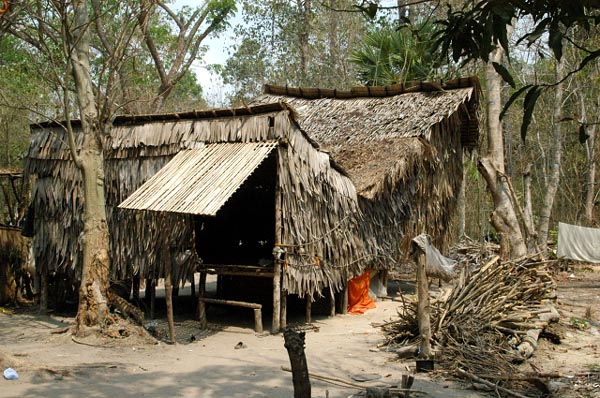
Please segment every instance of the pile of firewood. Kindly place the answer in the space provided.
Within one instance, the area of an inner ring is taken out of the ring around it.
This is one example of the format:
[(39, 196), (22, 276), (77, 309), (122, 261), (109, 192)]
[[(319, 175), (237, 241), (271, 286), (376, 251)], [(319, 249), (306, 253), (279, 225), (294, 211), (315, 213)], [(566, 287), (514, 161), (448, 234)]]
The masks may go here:
[[(447, 297), (431, 303), (431, 322), (437, 365), (456, 374), (463, 372), (470, 374), (515, 374), (515, 364), (522, 362), (533, 354), (539, 337), (550, 323), (558, 320), (558, 313), (552, 304), (556, 295), (556, 285), (549, 271), (552, 261), (544, 261), (534, 257), (524, 258), (518, 261), (501, 261), (498, 256), (488, 257), (483, 266), (476, 263), (486, 256), (479, 253), (470, 255), (470, 261), (465, 261), (458, 279)], [(415, 303), (405, 303), (399, 314), (399, 319), (380, 325), (386, 334), (388, 348), (404, 356), (414, 355), (418, 346), (419, 332)]]

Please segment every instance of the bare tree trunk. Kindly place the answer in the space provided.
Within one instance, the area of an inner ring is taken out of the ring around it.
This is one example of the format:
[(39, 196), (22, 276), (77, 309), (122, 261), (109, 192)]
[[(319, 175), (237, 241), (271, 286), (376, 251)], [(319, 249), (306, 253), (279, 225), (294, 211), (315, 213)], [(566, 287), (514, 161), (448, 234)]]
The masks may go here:
[[(538, 245), (544, 254), (547, 250), (547, 243), (550, 218), (556, 194), (560, 180), (560, 171), (562, 160), (562, 130), (560, 121), (562, 117), (562, 112), (564, 88), (563, 83), (558, 83), (555, 87), (555, 93), (553, 115), (553, 137), (551, 157), (552, 161), (550, 166), (550, 170), (544, 197), (542, 209), (540, 209), (538, 229)], [(557, 82), (561, 81), (564, 75), (564, 61), (560, 60), (556, 60), (555, 65), (555, 77)]]
[(10, 151), (10, 136), (8, 122), (3, 119), (1, 115), (0, 116), (0, 128), (3, 128), (5, 131), (5, 152), (6, 166), (10, 168), (11, 164)]
[(596, 186), (596, 156), (595, 135), (596, 125), (587, 125), (587, 108), (583, 89), (576, 79), (576, 91), (579, 97), (580, 108), (579, 110), (581, 117), (580, 121), (581, 125), (588, 137), (584, 145), (585, 161), (585, 175), (583, 195), (583, 200), (580, 208), (578, 212), (578, 221), (587, 226), (592, 226)]
[(300, 54), (300, 74), (301, 72), (300, 80), (303, 85), (307, 85), (309, 50), (309, 39), (311, 8), (311, 0), (297, 0), (297, 4), (299, 15), (300, 29), (299, 27), (298, 35)]
[[(101, 144), (102, 129), (99, 122), (97, 105), (90, 73), (89, 53), (90, 49), (89, 18), (86, 1), (80, 0), (73, 2), (74, 26), (72, 41), (73, 48), (68, 48), (69, 63), (74, 79), (83, 132), (87, 136), (78, 155), (74, 142), (74, 138), (70, 130), (70, 143), (73, 160), (82, 173), (84, 201), (84, 229), (82, 237), (83, 261), (79, 299), (79, 306), (76, 321), (76, 334), (84, 333), (87, 326), (105, 326), (110, 318), (107, 297), (110, 264), (108, 230), (105, 207), (103, 160)], [(68, 35), (68, 26), (63, 26)]]
[(532, 164), (528, 163), (523, 174), (524, 213), (524, 222), (529, 230), (533, 231), (535, 229), (533, 215), (533, 208), (531, 190), (531, 165)]
[(503, 50), (499, 48), (491, 52), (489, 61), (485, 66), (485, 74), (487, 90), (486, 100), (487, 118), (488, 150), (485, 157), (480, 159), (478, 168), (485, 181), (493, 199), (494, 209), (490, 217), (490, 221), (496, 230), (500, 238), (501, 254), (504, 258), (516, 258), (525, 255), (527, 251), (511, 197), (509, 182), (504, 172), (504, 155), (503, 132), (499, 117), (502, 105), (501, 98), (502, 80), (493, 67), (492, 61), (500, 63), (503, 57)]
[(467, 168), (464, 161), (465, 157), (463, 153), (463, 164), (462, 181), (457, 202), (458, 210), (458, 230), (459, 240), (466, 236), (466, 192), (467, 172)]

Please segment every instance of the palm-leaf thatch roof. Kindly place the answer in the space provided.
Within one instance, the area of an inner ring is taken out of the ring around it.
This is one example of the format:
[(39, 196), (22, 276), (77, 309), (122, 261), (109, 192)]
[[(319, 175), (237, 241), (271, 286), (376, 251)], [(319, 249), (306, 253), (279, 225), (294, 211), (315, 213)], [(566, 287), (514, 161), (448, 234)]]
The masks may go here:
[(368, 222), (379, 227), (365, 227), (369, 231), (363, 239), (378, 237), (380, 249), (397, 259), (401, 252), (393, 241), (426, 232), (433, 236), (436, 244), (443, 246), (450, 240), (447, 232), (462, 178), (462, 151), (477, 147), (479, 139), (478, 100), (480, 88), (477, 77), (454, 80), (443, 84), (419, 82), (383, 87), (358, 87), (343, 91), (315, 88), (295, 88), (265, 85), (265, 94), (254, 101), (252, 105), (278, 102), (284, 102), (294, 110), (297, 122), (304, 131), (335, 159), (352, 180), (360, 196), (363, 212), (372, 219)]

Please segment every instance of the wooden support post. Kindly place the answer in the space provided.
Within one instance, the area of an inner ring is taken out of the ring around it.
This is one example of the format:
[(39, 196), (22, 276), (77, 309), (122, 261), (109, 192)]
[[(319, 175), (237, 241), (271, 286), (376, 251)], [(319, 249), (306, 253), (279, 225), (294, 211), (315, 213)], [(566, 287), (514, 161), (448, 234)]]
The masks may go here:
[(299, 333), (291, 330), (286, 330), (284, 333), (285, 348), (287, 349), (290, 360), (292, 372), (294, 391), (294, 398), (311, 398), (311, 388), (307, 363), (304, 347), (305, 345), (305, 333), (303, 332)]
[(198, 315), (200, 323), (201, 328), (207, 328), (206, 309), (206, 305), (203, 299), (205, 295), (206, 291), (206, 280), (207, 272), (200, 272), (199, 286), (198, 307)]
[(281, 311), (280, 326), (281, 330), (285, 330), (287, 326), (287, 295), (288, 297), (287, 291), (282, 289), (281, 294)]
[(255, 325), (255, 332), (258, 333), (262, 333), (263, 331), (262, 318), (262, 311), (260, 308), (256, 308), (252, 311), (254, 311)]
[(133, 301), (139, 305), (139, 297), (140, 283), (140, 279), (139, 275), (137, 275), (133, 277), (132, 282), (132, 295)]
[(47, 267), (42, 265), (42, 269), (40, 273), (40, 312), (46, 312), (48, 309), (48, 282)]
[(150, 319), (155, 319), (155, 309), (156, 289), (156, 279), (151, 279), (150, 282)]
[(430, 301), (428, 287), (428, 281), (426, 271), (426, 255), (418, 248), (416, 248), (417, 254), (417, 295), (418, 299), (417, 310), (420, 337), (421, 341), (420, 346), (420, 353), (419, 358), (428, 360), (432, 359), (431, 336), (430, 309)]
[(151, 294), (152, 286), (152, 279), (150, 278), (146, 278), (145, 283), (145, 298), (144, 296), (145, 301), (148, 305), (150, 304), (150, 300), (152, 293)]
[(279, 333), (281, 324), (280, 321), (281, 305), (280, 307), (281, 291), (281, 263), (277, 260), (275, 260), (274, 268), (273, 285), (273, 309), (272, 330), (272, 334)]
[[(277, 246), (273, 249), (274, 263), (273, 288), (273, 308), (272, 329), (272, 333), (279, 333), (281, 326), (280, 318), (281, 312), (281, 291), (282, 253), (277, 253), (277, 249), (281, 248)], [(275, 245), (282, 242), (283, 235), (282, 212), (282, 193), (279, 178), (278, 167), (277, 167), (275, 179), (275, 232), (274, 230)], [(278, 157), (280, 148), (277, 148), (277, 155)]]
[(191, 288), (191, 296), (192, 298), (196, 298), (195, 283), (195, 273), (193, 272), (191, 276), (191, 282), (190, 280), (191, 285), (190, 290)]
[(333, 286), (331, 286), (329, 287), (330, 297), (330, 307), (329, 316), (331, 317), (335, 317), (336, 313), (336, 307), (335, 292)]
[(341, 313), (345, 315), (346, 314), (348, 313), (348, 283), (347, 281), (343, 288), (342, 295), (342, 304)]
[(312, 308), (312, 296), (307, 294), (306, 297), (306, 323), (309, 324), (311, 323), (312, 319), (311, 320)]
[(176, 342), (176, 338), (174, 325), (173, 306), (173, 293), (171, 265), (171, 256), (169, 248), (167, 243), (165, 246), (166, 257), (165, 266), (165, 297), (167, 313), (168, 327), (169, 331), (170, 343), (175, 344)]

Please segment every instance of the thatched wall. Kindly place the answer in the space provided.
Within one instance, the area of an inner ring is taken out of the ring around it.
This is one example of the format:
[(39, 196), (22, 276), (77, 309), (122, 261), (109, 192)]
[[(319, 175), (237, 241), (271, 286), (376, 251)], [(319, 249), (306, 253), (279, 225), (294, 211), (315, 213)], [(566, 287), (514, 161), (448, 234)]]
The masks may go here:
[(26, 265), (28, 245), (27, 239), (20, 234), (21, 230), (18, 228), (0, 225), (0, 267), (7, 267), (14, 271), (21, 269)]
[(21, 235), (19, 228), (0, 225), (0, 306), (10, 301), (16, 299), (15, 292), (15, 276), (26, 266), (28, 245), (27, 239)]
[[(104, 170), (107, 201), (107, 218), (109, 223), (113, 266), (111, 272), (113, 278), (122, 279), (139, 273), (142, 277), (153, 277), (163, 275), (164, 254), (161, 249), (162, 241), (176, 242), (181, 252), (189, 249), (195, 254), (193, 227), (190, 216), (177, 214), (160, 215), (152, 212), (134, 212), (117, 208), (119, 204), (159, 170), (180, 150), (194, 147), (196, 142), (224, 142), (230, 140), (259, 140), (270, 134), (270, 124), (273, 118), (287, 120), (287, 117), (267, 114), (253, 117), (212, 118), (212, 114), (194, 113), (173, 116), (169, 119), (151, 122), (151, 117), (120, 118), (103, 144), (105, 156)], [(46, 263), (49, 272), (56, 271), (69, 274), (76, 280), (80, 273), (81, 249), (78, 237), (82, 230), (83, 205), (80, 172), (71, 161), (66, 135), (63, 129), (51, 123), (32, 126), (32, 136), (26, 164), (26, 173), (37, 176), (33, 192), (33, 202), (35, 209), (35, 223), (34, 254), (39, 268)], [(174, 270), (176, 280), (184, 279), (196, 262), (193, 255), (187, 262)], [(75, 124), (77, 146), (81, 146), (83, 137)], [(186, 116), (199, 118), (195, 120), (180, 120)]]
[[(105, 181), (113, 263), (113, 278), (123, 278), (138, 272), (144, 277), (161, 275), (164, 256), (160, 243), (166, 240), (177, 243), (181, 250), (194, 249), (193, 224), (187, 215), (130, 211), (116, 207), (171, 159), (180, 150), (194, 147), (201, 143), (234, 142), (254, 142), (279, 139), (283, 143), (278, 150), (278, 179), (282, 187), (283, 237), (282, 245), (287, 248), (288, 254), (284, 275), (284, 286), (290, 293), (315, 295), (325, 286), (339, 286), (359, 271), (362, 242), (356, 237), (357, 221), (361, 216), (353, 183), (332, 162), (328, 154), (318, 150), (316, 146), (299, 128), (284, 105), (275, 105), (276, 112), (219, 118), (182, 119), (150, 121), (140, 124), (129, 122), (114, 126), (104, 143), (105, 153)], [(80, 174), (71, 161), (63, 130), (50, 124), (34, 128), (26, 172), (38, 175), (34, 193), (35, 209), (46, 209), (40, 214), (36, 213), (35, 256), (41, 261), (46, 261), (50, 270), (69, 271), (76, 278), (80, 260), (79, 234), (82, 229), (82, 203)], [(175, 271), (180, 279), (188, 272), (185, 265)]]

